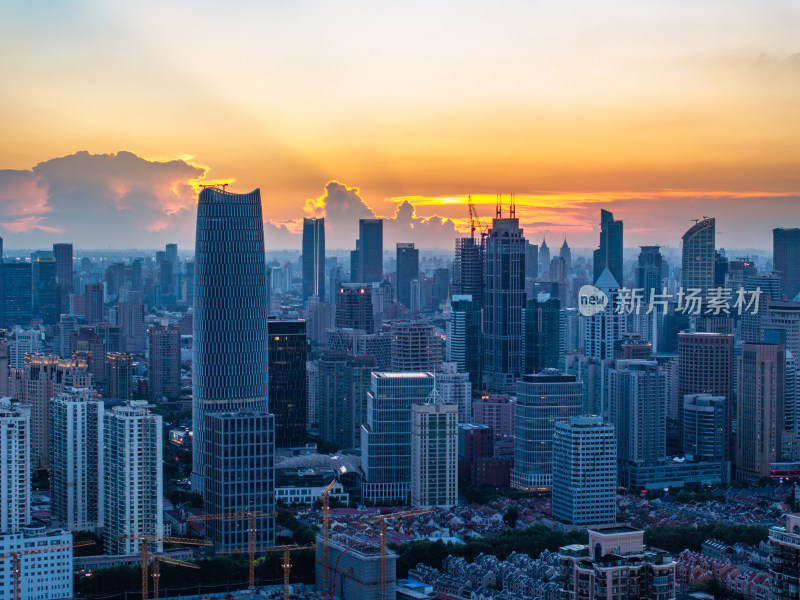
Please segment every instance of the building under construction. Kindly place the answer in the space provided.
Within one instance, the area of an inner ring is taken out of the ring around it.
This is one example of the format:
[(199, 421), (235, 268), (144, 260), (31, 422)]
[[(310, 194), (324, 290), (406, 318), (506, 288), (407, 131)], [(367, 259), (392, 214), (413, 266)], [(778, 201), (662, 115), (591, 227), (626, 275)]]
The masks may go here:
[[(326, 599), (333, 588), (333, 597), (343, 600), (383, 600), (381, 576), (381, 554), (379, 545), (345, 534), (331, 535), (328, 546), (328, 555), (327, 574), (324, 559), (324, 544), (321, 536), (317, 536), (316, 545), (316, 591), (325, 593)], [(395, 596), (397, 554), (387, 550), (386, 567), (385, 598), (392, 600)]]

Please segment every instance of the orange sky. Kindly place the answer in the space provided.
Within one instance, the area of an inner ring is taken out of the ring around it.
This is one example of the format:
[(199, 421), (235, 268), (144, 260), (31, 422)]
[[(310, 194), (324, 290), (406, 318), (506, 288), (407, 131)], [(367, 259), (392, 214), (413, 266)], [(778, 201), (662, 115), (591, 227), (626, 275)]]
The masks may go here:
[[(465, 207), (436, 199), (474, 197), (492, 202), (496, 192), (516, 192), (525, 227), (538, 233), (574, 234), (579, 244), (594, 245), (598, 207), (611, 207), (625, 222), (633, 244), (661, 228), (662, 242), (675, 241), (692, 217), (710, 213), (731, 222), (726, 229), (746, 246), (749, 223), (765, 229), (796, 219), (800, 184), (800, 6), (796, 1), (641, 2), (614, 0), (606, 2), (314, 2), (136, 2), (10, 2), (0, 6), (0, 66), (5, 77), (0, 109), (0, 169), (29, 170), (38, 163), (84, 150), (97, 154), (127, 151), (145, 159), (185, 159), (208, 168), (207, 177), (233, 179), (238, 192), (261, 187), (267, 218), (280, 223), (300, 219), (306, 200), (319, 197), (330, 179), (355, 187), (377, 214), (392, 215), (398, 199), (410, 198), (418, 215), (465, 216)], [(15, 209), (20, 200), (0, 180), (0, 221), (10, 223), (34, 216)], [(763, 231), (752, 238), (754, 245), (766, 245)], [(165, 219), (165, 237), (177, 225)], [(479, 209), (486, 218), (494, 211), (488, 206)]]

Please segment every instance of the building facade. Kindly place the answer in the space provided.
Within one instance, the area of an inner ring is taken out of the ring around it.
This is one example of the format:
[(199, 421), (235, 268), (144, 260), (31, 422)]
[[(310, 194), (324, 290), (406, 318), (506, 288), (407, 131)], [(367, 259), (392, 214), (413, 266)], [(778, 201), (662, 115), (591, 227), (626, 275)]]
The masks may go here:
[(410, 486), (411, 506), (416, 507), (451, 507), (458, 503), (457, 467), (458, 463), (458, 405), (444, 402), (437, 401), (411, 405), (411, 479)]
[(302, 256), (302, 289), (304, 302), (311, 296), (317, 296), (320, 301), (324, 301), (325, 297), (325, 223), (324, 218), (304, 218), (303, 223)]
[(685, 293), (692, 289), (699, 289), (701, 296), (705, 296), (708, 290), (714, 286), (715, 278), (716, 253), (715, 244), (715, 218), (704, 218), (691, 227), (682, 237), (682, 244), (681, 283)]
[(446, 360), (457, 364), (459, 371), (468, 373), (473, 389), (481, 389), (482, 364), (481, 308), (478, 302), (474, 301), (472, 295), (452, 295), (450, 318), (447, 325)]
[(175, 400), (181, 396), (181, 371), (180, 367), (181, 337), (179, 328), (165, 324), (148, 328), (149, 353), (148, 368), (148, 391), (151, 398), (157, 400), (164, 398)]
[(419, 278), (419, 250), (415, 248), (413, 243), (397, 243), (396, 254), (396, 278), (395, 282), (397, 299), (398, 302), (407, 308), (411, 308), (411, 281)]
[(783, 290), (789, 300), (793, 300), (800, 292), (800, 228), (774, 228), (773, 233), (773, 268), (780, 274)]
[(308, 345), (306, 335), (306, 322), (302, 320), (279, 320), (270, 318), (268, 322), (269, 349), (269, 394), (270, 410), (275, 417), (275, 443), (278, 448), (298, 447), (305, 443), (306, 431), (305, 426), (307, 407), (307, 395), (306, 364), (308, 356)]
[(614, 218), (613, 213), (601, 209), (600, 220), (600, 239), (599, 248), (594, 251), (593, 258), (593, 281), (597, 281), (607, 267), (617, 282), (623, 281), (623, 222)]

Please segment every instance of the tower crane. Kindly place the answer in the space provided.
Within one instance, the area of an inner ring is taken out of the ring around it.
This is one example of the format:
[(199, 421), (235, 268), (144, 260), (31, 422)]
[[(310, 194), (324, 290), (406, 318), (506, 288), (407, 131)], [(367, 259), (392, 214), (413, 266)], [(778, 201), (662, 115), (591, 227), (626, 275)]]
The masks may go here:
[[(147, 600), (149, 593), (149, 580), (148, 576), (150, 557), (151, 553), (148, 546), (153, 543), (168, 543), (203, 546), (213, 546), (213, 543), (209, 541), (186, 538), (168, 537), (145, 534), (132, 534), (134, 535), (122, 536), (123, 539), (140, 540), (141, 574), (142, 600)], [(155, 553), (155, 557), (159, 556)]]
[(159, 596), (160, 567), (159, 566), (161, 562), (194, 569), (199, 570), (200, 568), (198, 565), (175, 559), (159, 555), (153, 555), (153, 571), (152, 575), (153, 581), (153, 598), (157, 600)]
[(329, 567), (328, 563), (329, 557), (329, 512), (330, 508), (329, 499), (329, 495), (336, 483), (334, 478), (323, 490), (320, 496), (322, 506), (323, 520), (323, 531), (322, 535), (323, 541), (323, 593), (327, 592), (329, 587)]
[[(304, 546), (296, 545), (282, 545), (278, 546), (272, 546), (260, 548), (255, 548), (255, 553), (263, 554), (271, 552), (283, 552), (282, 566), (283, 574), (283, 586), (284, 600), (289, 600), (290, 596), (289, 591), (291, 564), (290, 551), (312, 549), (316, 547), (313, 545), (308, 545)], [(250, 568), (251, 578), (249, 584), (251, 590), (255, 590), (254, 569), (254, 559), (250, 563)], [(250, 552), (250, 548), (245, 548), (228, 550), (227, 552), (234, 553), (241, 553)]]
[(468, 197), (468, 205), (470, 221), (470, 230), (471, 238), (474, 242), (476, 228), (480, 231), (481, 236), (485, 238), (487, 228), (481, 221), (478, 215), (470, 195)]
[(12, 562), (13, 596), (14, 600), (20, 600), (22, 556), (34, 555), (44, 553), (95, 545), (96, 541), (82, 541), (41, 548), (36, 548), (16, 550), (10, 551), (0, 555), (0, 560), (11, 558)]

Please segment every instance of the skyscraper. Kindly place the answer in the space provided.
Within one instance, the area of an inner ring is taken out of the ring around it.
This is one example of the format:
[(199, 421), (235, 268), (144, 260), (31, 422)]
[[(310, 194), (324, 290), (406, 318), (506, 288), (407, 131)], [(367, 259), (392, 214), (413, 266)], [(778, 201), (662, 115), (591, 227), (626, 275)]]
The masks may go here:
[(571, 250), (567, 242), (566, 235), (559, 252), (559, 256), (563, 261), (564, 265), (567, 270), (571, 268), (572, 264)]
[(70, 243), (57, 243), (53, 245), (53, 254), (56, 264), (56, 282), (58, 291), (60, 312), (63, 314), (69, 312), (69, 298), (71, 293), (73, 293), (73, 245)]
[(165, 261), (172, 263), (176, 267), (178, 263), (178, 244), (174, 243), (168, 243), (165, 247)]
[(358, 268), (359, 277), (357, 281), (363, 283), (379, 282), (383, 280), (383, 219), (359, 219)]
[(601, 416), (577, 416), (554, 424), (552, 469), (553, 473), (553, 517), (571, 525), (607, 524), (616, 522), (617, 459), (616, 444), (613, 425), (604, 423)]
[(15, 261), (2, 264), (3, 291), (4, 297), (3, 309), (5, 316), (3, 326), (10, 329), (16, 325), (29, 326), (32, 316), (32, 267), (31, 263)]
[(683, 447), (685, 456), (688, 460), (720, 462), (726, 460), (726, 446), (727, 442), (726, 423), (727, 401), (725, 397), (706, 394), (689, 394), (683, 397)]
[(546, 243), (546, 238), (543, 238), (542, 244), (539, 246), (538, 253), (538, 276), (541, 277), (549, 270), (551, 259), (550, 250)]
[(0, 532), (14, 534), (31, 522), (31, 424), (30, 406), (23, 403), (12, 402), (10, 398), (0, 398), (0, 500)]
[(141, 296), (140, 292), (130, 292), (128, 296), (128, 301), (122, 301), (118, 303), (117, 310), (117, 323), (120, 329), (121, 345), (123, 351), (131, 353), (143, 353), (145, 349), (145, 331), (144, 306), (141, 300)]
[[(255, 449), (246, 447), (252, 440), (239, 437), (227, 425), (238, 421), (250, 431), (258, 431), (257, 427), (275, 427), (268, 411), (268, 352), (266, 271), (260, 191), (240, 195), (209, 187), (200, 192), (198, 208), (195, 259), (195, 283), (193, 325), (193, 490), (203, 493), (206, 512), (213, 513), (252, 511), (272, 512), (274, 488), (272, 447), (275, 429), (262, 430), (258, 448), (260, 462), (256, 464), (246, 454)], [(248, 527), (247, 519), (210, 521), (207, 525), (208, 536), (225, 544), (234, 539), (243, 541)], [(269, 545), (273, 540), (272, 520), (268, 517), (258, 517), (256, 545)], [(216, 477), (233, 477), (240, 491), (234, 494), (223, 493), (226, 483)], [(227, 464), (221, 465), (220, 451), (225, 457), (234, 456)], [(231, 446), (219, 446), (222, 440)]]
[(623, 282), (623, 222), (615, 219), (611, 211), (601, 210), (600, 217), (600, 239), (599, 248), (594, 251), (593, 262), (594, 281), (598, 280), (607, 267), (617, 282)]
[(32, 276), (32, 313), (35, 318), (41, 319), (44, 324), (53, 325), (58, 322), (60, 314), (60, 305), (59, 290), (57, 286), (56, 263), (50, 252), (34, 252), (31, 258)]
[(305, 425), (307, 406), (307, 384), (306, 373), (307, 351), (306, 324), (305, 320), (278, 320), (270, 317), (268, 323), (269, 347), (269, 398), (271, 411), (275, 418), (275, 443), (278, 448), (299, 447), (305, 442)]
[(419, 251), (415, 248), (413, 243), (397, 243), (396, 260), (396, 292), (398, 302), (407, 308), (411, 307), (411, 281), (419, 278)]
[(449, 362), (444, 362), (436, 372), (435, 383), (436, 392), (443, 402), (447, 404), (455, 404), (458, 408), (458, 423), (467, 423), (472, 421), (472, 386), (470, 382), (468, 373), (458, 371), (457, 363)]
[(682, 237), (683, 244), (682, 255), (681, 284), (685, 292), (691, 289), (700, 289), (703, 296), (714, 286), (715, 278), (716, 251), (715, 246), (715, 218), (704, 218), (693, 225)]
[(605, 269), (595, 283), (596, 287), (603, 291), (608, 298), (608, 303), (602, 311), (586, 317), (585, 332), (585, 338), (586, 356), (602, 360), (614, 358), (614, 344), (622, 339), (627, 330), (627, 315), (618, 310), (620, 299), (619, 291), (620, 287), (618, 282), (609, 269)]
[(773, 233), (773, 269), (779, 272), (783, 283), (783, 290), (789, 300), (793, 300), (800, 292), (800, 228), (774, 228)]
[(337, 328), (351, 328), (373, 333), (375, 328), (372, 301), (372, 287), (354, 283), (342, 283), (339, 289), (336, 300), (336, 311), (335, 324)]
[(417, 319), (393, 321), (390, 325), (391, 345), (391, 371), (396, 372), (418, 372), (437, 371), (442, 362), (441, 339), (437, 336), (433, 325), (425, 320), (418, 318)]
[(458, 465), (458, 406), (435, 398), (428, 402), (411, 405), (411, 481), (410, 485), (411, 505), (415, 507), (451, 507), (458, 503), (457, 469)]
[(652, 291), (658, 294), (662, 293), (664, 274), (664, 265), (662, 256), (660, 252), (660, 246), (640, 246), (640, 251), (636, 271), (636, 287), (644, 290), (644, 302), (649, 303)]
[(558, 368), (559, 364), (560, 332), (561, 319), (560, 310), (560, 303), (558, 299), (549, 298), (545, 300), (529, 299), (524, 310), (523, 357), (523, 373), (528, 374), (536, 373), (549, 368)]
[(149, 348), (148, 373), (148, 390), (150, 398), (159, 400), (163, 397), (170, 399), (178, 399), (181, 394), (180, 347), (181, 336), (177, 327), (166, 325), (153, 326), (148, 330)]
[(763, 344), (747, 343), (742, 346), (742, 353), (738, 360), (738, 375), (736, 457), (736, 479), (755, 479), (770, 475), (770, 463), (780, 459), (782, 436), (784, 424), (785, 348), (782, 344)]
[(522, 337), (523, 327), (522, 314), (525, 302), (525, 240), (517, 218), (495, 218), (487, 238), (484, 268), (483, 359), (484, 383), (489, 391), (512, 391), (515, 381), (522, 372)]
[(302, 281), (303, 301), (307, 301), (309, 296), (316, 295), (321, 303), (325, 301), (325, 223), (324, 218), (304, 218), (303, 223), (302, 254)]
[(483, 246), (481, 242), (471, 238), (457, 238), (453, 265), (452, 286), (452, 295), (470, 295), (480, 308), (482, 304), (484, 282), (483, 277)]
[(446, 354), (447, 361), (456, 363), (460, 371), (468, 373), (473, 389), (481, 389), (482, 361), (481, 309), (479, 304), (469, 295), (453, 295), (451, 302), (451, 308), (450, 319), (447, 325)]
[(361, 441), (361, 424), (366, 422), (367, 406), (367, 395), (370, 389), (372, 372), (376, 370), (376, 360), (370, 356), (354, 356), (340, 350), (329, 350), (324, 352), (319, 362), (319, 404), (318, 418), (320, 438), (344, 449), (359, 448)]
[(539, 275), (539, 248), (536, 244), (532, 244), (530, 241), (526, 240), (525, 247), (525, 278), (536, 279)]
[(104, 285), (101, 283), (91, 283), (86, 285), (85, 294), (85, 312), (86, 322), (91, 325), (104, 321)]
[(104, 402), (89, 388), (70, 388), (53, 398), (50, 416), (50, 478), (53, 518), (65, 528), (71, 531), (95, 531), (103, 526), (104, 502), (103, 498), (104, 466), (103, 456), (104, 440)]
[[(162, 472), (163, 468), (162, 417), (149, 411), (150, 405), (143, 401), (130, 401), (104, 412), (103, 491), (105, 525), (104, 536), (104, 548), (106, 554), (135, 554), (141, 541), (125, 538), (136, 533), (163, 537), (164, 531), (162, 502), (163, 498)], [(153, 545), (159, 552), (163, 549), (160, 541)]]
[(577, 381), (575, 375), (565, 375), (554, 368), (535, 374), (527, 374), (517, 381), (517, 399), (514, 410), (514, 467), (511, 472), (511, 485), (518, 489), (530, 491), (549, 489), (552, 485), (553, 465), (553, 436), (555, 423), (581, 414), (583, 403), (583, 382)]

